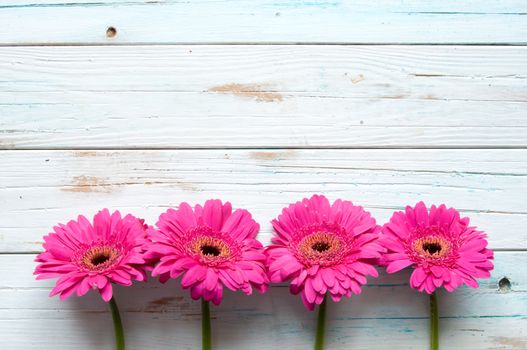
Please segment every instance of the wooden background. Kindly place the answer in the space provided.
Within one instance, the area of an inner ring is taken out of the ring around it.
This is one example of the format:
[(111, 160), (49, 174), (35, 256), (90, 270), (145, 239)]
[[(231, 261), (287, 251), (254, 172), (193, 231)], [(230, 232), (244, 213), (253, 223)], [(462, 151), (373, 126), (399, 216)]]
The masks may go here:
[[(184, 1), (92, 0), (2, 0), (0, 6), (0, 347), (4, 349), (113, 349), (113, 334), (109, 310), (95, 293), (63, 302), (47, 296), (54, 281), (35, 281), (32, 274), (43, 237), (56, 222), (64, 222), (80, 213), (92, 215), (102, 206), (133, 213), (154, 223), (161, 212), (185, 200), (196, 204), (214, 196), (250, 210), (262, 225), (260, 239), (268, 244), (272, 230), (269, 222), (286, 204), (314, 193), (352, 200), (370, 210), (382, 225), (394, 211), (420, 200), (454, 206), (489, 234), (490, 246), (496, 250), (495, 270), (479, 289), (461, 288), (452, 294), (440, 293), (441, 349), (527, 349), (527, 46), (527, 2), (522, 0), (483, 1), (198, 0)], [(330, 306), (326, 349), (427, 349), (428, 298), (408, 288), (408, 272), (371, 280), (360, 295)], [(314, 337), (315, 315), (305, 310), (298, 297), (290, 296), (286, 285), (278, 285), (262, 296), (227, 293), (221, 306), (212, 308), (215, 349), (310, 349)], [(129, 288), (117, 288), (116, 295), (123, 314), (128, 349), (200, 349), (200, 307), (173, 281), (162, 287), (155, 280)]]

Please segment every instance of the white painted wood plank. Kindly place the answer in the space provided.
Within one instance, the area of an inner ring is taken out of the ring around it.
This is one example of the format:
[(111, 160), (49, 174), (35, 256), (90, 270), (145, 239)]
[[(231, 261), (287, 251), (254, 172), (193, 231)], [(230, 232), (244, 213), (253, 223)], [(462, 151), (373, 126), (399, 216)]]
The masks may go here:
[(276, 150), (272, 151), (250, 150), (157, 150), (142, 151), (0, 151), (0, 214), (0, 252), (40, 251), (42, 237), (58, 222), (66, 221), (82, 213), (92, 216), (101, 207), (119, 208), (155, 223), (160, 213), (182, 201), (198, 203), (210, 198), (220, 198), (231, 201), (235, 207), (243, 207), (251, 211), (262, 227), (259, 238), (265, 243), (269, 242), (272, 229), (269, 222), (289, 203), (314, 193), (323, 193), (333, 200), (340, 197), (351, 200), (371, 210), (381, 224), (387, 221), (393, 211), (421, 200), (431, 203), (447, 203), (473, 218), (472, 222), (489, 233), (489, 240), (492, 248), (509, 249), (527, 248), (527, 211), (524, 203), (527, 193), (527, 150)]
[[(113, 340), (110, 315), (101, 299), (93, 292), (82, 298), (75, 298), (65, 301), (46, 297), (54, 281), (34, 281), (31, 274), (34, 267), (33, 255), (0, 255), (0, 330), (3, 335), (0, 342), (3, 347), (22, 349), (30, 344), (32, 349), (72, 349), (111, 349)], [(461, 288), (452, 294), (440, 293), (441, 335), (441, 349), (520, 349), (525, 347), (527, 336), (527, 293), (527, 271), (518, 267), (527, 264), (527, 252), (498, 252), (496, 256), (496, 267), (490, 279), (482, 280), (480, 289)], [(362, 294), (328, 307), (327, 349), (426, 349), (428, 331), (427, 296), (411, 290), (407, 284), (409, 273), (387, 276), (383, 274), (365, 287)], [(215, 349), (304, 349), (312, 346), (316, 314), (305, 310), (299, 298), (289, 295), (287, 287), (273, 286), (267, 294), (248, 297), (228, 292), (221, 306), (212, 308)], [(199, 303), (193, 302), (174, 280), (163, 286), (153, 280), (146, 284), (137, 284), (132, 288), (117, 287), (116, 294), (122, 311), (129, 349), (199, 349), (200, 320)], [(505, 276), (509, 278), (512, 289), (508, 292), (498, 290), (498, 281)]]
[(527, 47), (403, 46), (137, 46), (131, 47), (0, 47), (0, 149), (61, 148), (96, 148), (309, 147), (527, 147)]
[[(7, 1), (0, 6), (0, 44), (101, 43), (105, 44), (126, 43), (263, 43), (451, 43), (526, 43), (527, 23), (523, 16), (527, 11), (526, 2), (519, 0), (486, 1), (482, 0), (462, 1), (391, 1), (387, 0), (369, 1), (340, 1), (336, 0), (306, 1), (286, 0), (276, 1), (268, 0), (210, 1), (206, 0), (184, 1), (115, 1), (111, 0), (95, 1)], [(108, 26), (115, 26), (118, 34), (112, 38), (105, 36)]]

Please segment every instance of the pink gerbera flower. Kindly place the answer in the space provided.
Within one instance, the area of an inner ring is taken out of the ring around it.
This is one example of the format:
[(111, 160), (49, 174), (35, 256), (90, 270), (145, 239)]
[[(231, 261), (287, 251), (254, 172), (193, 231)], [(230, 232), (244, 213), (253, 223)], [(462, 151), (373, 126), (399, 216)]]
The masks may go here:
[(89, 222), (85, 216), (79, 215), (77, 220), (71, 220), (67, 225), (61, 224), (54, 227), (54, 231), (45, 237), (43, 246), (45, 251), (37, 256), (35, 261), (39, 263), (34, 273), (40, 279), (60, 277), (49, 296), (60, 294), (60, 299), (66, 299), (75, 292), (79, 297), (85, 294), (91, 289), (98, 290), (104, 300), (109, 302), (112, 297), (112, 283), (116, 283), (129, 286), (133, 280), (144, 281), (146, 277), (143, 266), (145, 262), (142, 256), (142, 246), (145, 241), (146, 237), (143, 221), (127, 214), (123, 219), (117, 210), (110, 216), (108, 209), (104, 209), (93, 217), (93, 224)]
[(280, 282), (292, 279), (290, 289), (293, 294), (301, 293), (302, 302), (309, 310), (313, 310), (315, 305), (323, 302), (325, 296), (328, 292), (334, 301), (339, 301), (343, 296), (350, 297), (352, 292), (356, 294), (361, 293), (361, 284), (365, 284), (367, 275), (378, 277), (377, 271), (373, 266), (381, 255), (382, 248), (377, 242), (380, 228), (368, 212), (348, 201), (337, 200), (331, 205), (325, 196), (315, 195), (308, 199), (304, 199), (283, 209), (282, 213), (272, 223), (277, 235), (272, 240), (272, 245), (267, 248), (269, 274), (272, 282)]
[(239, 290), (251, 295), (253, 287), (263, 294), (268, 284), (264, 263), (265, 257), (261, 243), (255, 239), (260, 226), (254, 221), (248, 211), (240, 209), (233, 211), (230, 202), (223, 203), (219, 200), (207, 200), (203, 207), (197, 204), (194, 209), (187, 203), (181, 203), (178, 210), (170, 209), (161, 215), (157, 224), (158, 229), (148, 229), (148, 235), (152, 242), (148, 247), (146, 255), (148, 259), (159, 259), (159, 263), (152, 272), (152, 276), (160, 276), (161, 282), (184, 275), (181, 281), (182, 288), (190, 288), (192, 298), (210, 301), (217, 305), (222, 301), (223, 285), (234, 291)]
[(418, 202), (414, 208), (407, 206), (405, 212), (396, 212), (382, 230), (381, 244), (388, 250), (384, 257), (388, 273), (393, 273), (410, 266), (415, 267), (410, 279), (411, 287), (431, 294), (438, 288), (442, 286), (450, 292), (464, 283), (473, 288), (479, 287), (475, 278), (485, 278), (490, 277), (489, 271), (493, 269), (493, 263), (489, 260), (493, 258), (493, 252), (487, 248), (486, 234), (469, 225), (469, 218), (460, 218), (459, 212), (452, 208), (448, 208), (443, 204), (438, 207), (432, 205), (429, 212), (423, 202)]

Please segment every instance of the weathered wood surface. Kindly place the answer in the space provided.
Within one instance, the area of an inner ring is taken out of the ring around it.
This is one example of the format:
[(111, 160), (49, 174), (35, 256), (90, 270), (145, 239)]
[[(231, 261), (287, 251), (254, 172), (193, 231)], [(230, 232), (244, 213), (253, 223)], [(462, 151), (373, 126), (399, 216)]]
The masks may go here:
[[(389, 0), (361, 1), (318, 0), (312, 1), (282, 0), (230, 0), (214, 1), (204, 0), (182, 1), (147, 1), (99, 0), (95, 1), (10, 0), (0, 3), (0, 44), (59, 44), (200, 43), (435, 43), (459, 43), (463, 44), (488, 43), (524, 44), (527, 39), (526, 2), (521, 0), (486, 1), (482, 0), (458, 1), (393, 1)], [(107, 36), (107, 29), (112, 25), (117, 31), (117, 35)]]
[[(84, 349), (111, 349), (112, 339), (111, 317), (105, 305), (95, 293), (65, 301), (47, 297), (53, 281), (34, 281), (31, 275), (34, 265), (34, 255), (0, 255), (0, 324), (4, 334), (10, 334), (10, 348), (17, 349), (27, 348), (30, 343), (32, 349), (69, 349), (80, 346)], [(479, 289), (461, 288), (452, 294), (440, 293), (441, 327), (441, 349), (524, 349), (527, 345), (527, 270), (517, 267), (527, 264), (527, 255), (522, 253), (501, 252), (496, 254), (496, 267), (490, 279), (482, 281)], [(410, 289), (407, 283), (409, 273), (403, 273), (393, 276), (381, 275), (380, 279), (372, 279), (362, 294), (336, 304), (331, 303), (328, 309), (328, 349), (425, 349), (427, 345), (428, 315), (428, 297)], [(315, 314), (305, 310), (299, 298), (290, 295), (286, 285), (272, 287), (267, 294), (248, 297), (227, 292), (223, 305), (213, 308), (213, 324), (215, 348), (220, 349), (309, 349), (314, 338)], [(196, 349), (200, 331), (200, 318), (199, 303), (195, 302), (173, 282), (163, 285), (152, 279), (148, 284), (137, 284), (132, 288), (118, 287), (116, 293), (122, 311), (127, 332), (128, 349), (152, 349), (163, 348)], [(504, 276), (509, 280), (511, 288), (499, 288), (498, 283)]]
[(351, 200), (371, 210), (381, 225), (388, 220), (393, 211), (421, 200), (431, 203), (447, 203), (473, 218), (473, 223), (489, 233), (492, 248), (509, 249), (527, 249), (527, 214), (524, 203), (527, 196), (527, 150), (484, 150), (185, 150), (81, 151), (0, 151), (0, 203), (4, 210), (0, 224), (0, 252), (40, 251), (41, 238), (56, 223), (75, 218), (79, 212), (91, 215), (103, 206), (122, 209), (155, 223), (160, 213), (184, 200), (194, 204), (212, 197), (231, 201), (235, 207), (248, 208), (262, 225), (260, 238), (265, 244), (270, 241), (271, 228), (269, 222), (289, 203), (314, 193), (323, 193), (333, 199), (341, 197)]
[(527, 147), (527, 47), (464, 46), (128, 46), (117, 47), (0, 47), (0, 149), (120, 148), (327, 147), (449, 147)]
[[(2, 0), (0, 10), (0, 349), (112, 349), (113, 337), (109, 312), (95, 293), (63, 302), (47, 297), (53, 281), (34, 281), (35, 253), (41, 251), (42, 236), (54, 225), (83, 213), (90, 216), (102, 207), (118, 208), (155, 222), (160, 213), (184, 200), (195, 204), (215, 196), (251, 210), (262, 226), (259, 238), (268, 244), (271, 233), (270, 221), (286, 204), (313, 193), (349, 199), (368, 208), (382, 224), (393, 212), (419, 200), (453, 205), (489, 234), (490, 246), (497, 250), (492, 278), (482, 281), (480, 289), (461, 288), (453, 294), (441, 293), (441, 349), (480, 350), (527, 349), (527, 205), (527, 2), (520, 0), (484, 1), (240, 0), (146, 1), (132, 0)], [(408, 288), (408, 273), (371, 280), (363, 294), (329, 307), (328, 349), (426, 349), (428, 332), (427, 297)], [(277, 285), (265, 295), (245, 296), (227, 293), (223, 304), (212, 311), (215, 349), (304, 349), (312, 347), (316, 314), (306, 312), (298, 298), (290, 295), (285, 285)], [(199, 307), (174, 281), (163, 287), (154, 280), (128, 288), (116, 287), (130, 349), (199, 349)]]

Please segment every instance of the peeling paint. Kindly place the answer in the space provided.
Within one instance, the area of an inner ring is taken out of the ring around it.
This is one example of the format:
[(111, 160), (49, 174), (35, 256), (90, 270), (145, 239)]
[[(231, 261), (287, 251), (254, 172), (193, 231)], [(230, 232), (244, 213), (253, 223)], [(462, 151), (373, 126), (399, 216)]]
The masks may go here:
[(94, 157), (98, 155), (99, 154), (95, 151), (74, 151), (73, 154), (74, 157)]
[(437, 100), (439, 99), (435, 96), (431, 94), (428, 94), (424, 96), (423, 99), (432, 100)]
[(116, 188), (124, 186), (142, 185), (146, 186), (155, 185), (173, 185), (187, 191), (200, 191), (200, 188), (190, 182), (182, 181), (142, 181), (142, 179), (130, 179), (130, 181), (118, 182), (112, 182), (107, 178), (83, 175), (73, 177), (71, 185), (62, 187), (61, 190), (68, 192), (99, 192), (110, 193)]
[(105, 192), (107, 193), (112, 191), (111, 185), (106, 182), (108, 180), (105, 178), (98, 178), (100, 177), (82, 175), (73, 177), (71, 186), (62, 187), (61, 190), (68, 192)]
[(23, 242), (27, 244), (38, 245), (43, 245), (44, 243), (44, 241), (31, 241), (27, 242)]
[(96, 150), (98, 151), (92, 150), (77, 150), (72, 152), (72, 156), (77, 157), (103, 157), (118, 156), (119, 152), (110, 151)]
[(511, 337), (491, 337), (495, 343), (515, 349), (526, 349), (527, 347), (527, 339), (525, 338)]
[(232, 94), (237, 96), (253, 98), (260, 102), (269, 102), (282, 101), (283, 97), (280, 93), (270, 90), (268, 84), (247, 84), (231, 83), (229, 84), (219, 85), (211, 88), (207, 91), (214, 92), (224, 94)]
[(178, 181), (174, 183), (176, 186), (184, 190), (189, 191), (200, 191), (200, 188), (199, 188), (195, 185), (193, 183), (182, 181)]
[(354, 84), (356, 84), (364, 80), (365, 80), (365, 78), (363, 74), (359, 74), (358, 76), (351, 78), (351, 82)]
[(296, 156), (297, 154), (298, 153), (294, 150), (288, 150), (286, 151), (265, 151), (251, 152), (250, 155), (251, 158), (259, 160), (274, 160), (292, 158)]
[(382, 96), (382, 98), (389, 99), (401, 99), (407, 97), (404, 95), (392, 95), (390, 96)]
[(175, 296), (177, 297), (164, 297), (150, 301), (147, 305), (144, 310), (144, 312), (151, 313), (161, 312), (168, 307), (176, 304), (184, 300), (184, 297), (180, 296)]
[[(125, 183), (128, 184), (135, 184), (154, 185), (174, 185), (184, 190), (189, 191), (200, 191), (201, 189), (194, 184), (190, 182), (178, 180), (176, 181), (165, 181), (167, 182), (159, 181), (148, 181), (133, 183)], [(123, 185), (125, 184), (121, 184), (119, 185)]]

